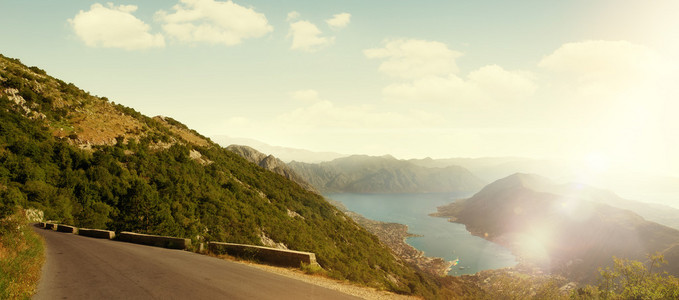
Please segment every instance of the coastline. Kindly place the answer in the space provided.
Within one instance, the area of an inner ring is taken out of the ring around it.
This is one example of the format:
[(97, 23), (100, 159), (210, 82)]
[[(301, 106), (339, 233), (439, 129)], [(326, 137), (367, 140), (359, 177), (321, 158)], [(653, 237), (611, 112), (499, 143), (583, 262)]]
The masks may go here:
[(478, 275), (484, 274), (489, 275), (502, 273), (504, 271), (511, 273), (516, 272), (523, 274), (534, 276), (539, 276), (548, 273), (543, 266), (529, 259), (525, 254), (520, 251), (518, 246), (508, 240), (501, 237), (490, 236), (484, 231), (474, 227), (472, 227), (468, 224), (460, 221), (456, 214), (458, 212), (453, 209), (453, 210), (446, 212), (441, 212), (442, 205), (437, 212), (429, 214), (429, 216), (442, 218), (446, 218), (448, 222), (460, 224), (464, 225), (466, 230), (471, 234), (506, 248), (512, 253), (516, 259), (517, 263), (515, 266), (498, 269), (480, 271)]
[(396, 255), (405, 261), (416, 266), (423, 271), (430, 274), (438, 276), (447, 276), (452, 267), (453, 263), (438, 257), (429, 257), (423, 252), (406, 243), (407, 237), (416, 237), (420, 235), (408, 233), (408, 226), (403, 224), (382, 222), (368, 219), (357, 213), (349, 211), (345, 211), (346, 214), (371, 233), (377, 236), (381, 242), (388, 246)]

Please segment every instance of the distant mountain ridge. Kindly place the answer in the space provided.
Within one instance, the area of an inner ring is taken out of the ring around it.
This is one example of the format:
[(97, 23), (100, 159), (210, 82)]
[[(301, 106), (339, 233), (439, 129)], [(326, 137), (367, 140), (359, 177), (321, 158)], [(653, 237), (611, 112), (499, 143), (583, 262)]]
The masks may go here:
[(321, 192), (384, 193), (429, 193), (462, 192), (476, 191), (483, 186), (484, 182), (466, 169), (456, 166), (450, 166), (442, 168), (429, 168), (416, 165), (404, 160), (399, 160), (390, 155), (380, 156), (353, 155), (348, 157), (339, 158), (332, 161), (315, 164), (296, 162), (289, 163), (290, 168)]
[(310, 163), (318, 163), (326, 161), (330, 161), (334, 159), (347, 156), (343, 154), (332, 152), (320, 152), (288, 147), (274, 146), (253, 139), (243, 138), (235, 138), (223, 135), (212, 136), (212, 139), (224, 147), (228, 147), (230, 145), (243, 145), (248, 146), (264, 153), (270, 154), (287, 163), (294, 161)]
[(482, 157), (482, 158), (412, 159), (408, 161), (421, 166), (430, 167), (444, 167), (452, 165), (460, 166), (465, 168), (486, 182), (492, 182), (516, 173), (538, 174), (559, 182), (570, 182), (574, 181), (614, 191), (626, 199), (636, 200), (649, 203), (663, 203), (679, 210), (679, 178), (649, 171), (641, 171), (619, 166), (603, 164), (597, 166), (597, 161), (577, 160), (562, 160), (536, 159), (516, 157)]
[(644, 261), (648, 253), (661, 252), (670, 260), (666, 268), (671, 274), (679, 274), (679, 251), (679, 230), (648, 221), (632, 211), (601, 203), (601, 194), (597, 195), (590, 190), (582, 190), (573, 185), (559, 187), (544, 177), (528, 174), (515, 174), (489, 184), (471, 198), (460, 200), (439, 208), (435, 216), (447, 217), (454, 222), (465, 224), (468, 230), (474, 234), (507, 246), (523, 260), (549, 271), (577, 281), (592, 281), (598, 274), (596, 268), (610, 264), (612, 256)]
[(319, 193), (314, 187), (303, 179), (282, 161), (272, 155), (267, 155), (248, 146), (240, 145), (234, 145), (232, 144), (225, 148), (241, 156), (247, 160), (256, 164), (263, 168), (283, 176), (288, 179), (298, 184), (303, 188), (314, 193)]

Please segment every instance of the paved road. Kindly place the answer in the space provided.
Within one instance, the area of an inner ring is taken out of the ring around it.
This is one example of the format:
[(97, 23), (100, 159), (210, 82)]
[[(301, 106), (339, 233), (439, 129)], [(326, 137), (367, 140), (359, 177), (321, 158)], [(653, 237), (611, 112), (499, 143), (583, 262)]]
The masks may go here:
[(86, 237), (36, 228), (35, 230), (46, 239), (46, 260), (35, 299), (356, 299), (355, 297), (286, 277), (270, 273), (248, 266), (185, 251), (167, 249)]

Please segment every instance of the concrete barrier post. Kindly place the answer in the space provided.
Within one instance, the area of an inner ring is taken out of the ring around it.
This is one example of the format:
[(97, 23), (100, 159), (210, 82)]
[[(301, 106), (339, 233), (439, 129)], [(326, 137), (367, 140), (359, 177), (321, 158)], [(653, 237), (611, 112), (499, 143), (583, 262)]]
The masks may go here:
[(56, 230), (60, 232), (61, 232), (77, 234), (79, 229), (73, 226), (58, 224)]
[(134, 243), (167, 248), (184, 250), (190, 248), (191, 244), (191, 240), (190, 239), (161, 236), (143, 234), (128, 232), (121, 232), (118, 236), (118, 240)]
[(79, 235), (97, 238), (108, 239), (114, 239), (115, 237), (115, 232), (113, 231), (105, 230), (93, 229), (83, 228), (79, 228), (78, 233), (79, 231)]
[(218, 254), (227, 254), (248, 259), (252, 259), (274, 265), (279, 266), (299, 268), (302, 263), (310, 265), (318, 265), (316, 258), (314, 253), (273, 248), (257, 246), (214, 242), (208, 242), (208, 250), (213, 253)]

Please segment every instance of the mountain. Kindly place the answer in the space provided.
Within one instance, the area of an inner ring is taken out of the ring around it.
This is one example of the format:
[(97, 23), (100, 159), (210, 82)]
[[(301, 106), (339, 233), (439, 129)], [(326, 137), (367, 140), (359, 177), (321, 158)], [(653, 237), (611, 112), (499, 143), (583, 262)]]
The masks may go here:
[(603, 162), (591, 161), (534, 159), (514, 157), (486, 157), (482, 158), (414, 159), (408, 161), (414, 164), (426, 167), (444, 167), (453, 165), (464, 167), (484, 181), (491, 182), (518, 173), (538, 174), (560, 182), (567, 182), (574, 181), (611, 190), (625, 198), (650, 203), (660, 203), (679, 209), (679, 178), (650, 171), (642, 171)]
[(522, 173), (539, 174), (554, 179), (573, 178), (573, 167), (568, 162), (560, 161), (535, 159), (515, 157), (484, 157), (482, 158), (458, 158), (436, 159), (429, 158), (408, 160), (414, 164), (427, 167), (437, 167), (460, 166), (465, 168), (483, 180), (488, 182), (492, 182), (516, 173)]
[(303, 188), (314, 193), (319, 193), (314, 187), (304, 180), (296, 173), (292, 170), (282, 161), (272, 155), (267, 155), (247, 146), (239, 145), (232, 145), (227, 146), (226, 149), (239, 155), (249, 161), (256, 164), (265, 169), (281, 175), (290, 180), (298, 184)]
[(316, 152), (303, 149), (275, 146), (270, 145), (253, 139), (243, 138), (235, 138), (223, 135), (218, 135), (210, 137), (216, 142), (225, 147), (232, 145), (245, 145), (259, 150), (259, 151), (273, 155), (278, 158), (287, 163), (294, 161), (310, 163), (318, 163), (326, 161), (330, 161), (334, 159), (347, 156), (347, 155), (331, 152)]
[(483, 186), (483, 182), (466, 169), (456, 166), (450, 166), (443, 168), (430, 168), (419, 166), (407, 161), (397, 159), (391, 156), (376, 156), (354, 155), (349, 157), (340, 158), (327, 162), (316, 164), (302, 163), (293, 161), (287, 165), (305, 180), (322, 192), (326, 193), (337, 192), (368, 193), (432, 193), (476, 191)]
[[(449, 217), (451, 221), (464, 224), (474, 234), (507, 246), (525, 263), (536, 266), (540, 269), (578, 281), (593, 281), (598, 274), (597, 269), (610, 264), (612, 256), (645, 261), (648, 253), (662, 252), (667, 258), (675, 258), (679, 249), (679, 230), (648, 221), (635, 212), (601, 203), (602, 194), (580, 189), (577, 185), (558, 186), (546, 178), (527, 174), (515, 174), (489, 184), (472, 197), (439, 208), (436, 216)], [(678, 262), (669, 261), (666, 270), (675, 275), (679, 273)]]
[(284, 177), (264, 169), (223, 148), (170, 117), (151, 118), (102, 97), (93, 96), (73, 85), (52, 77), (40, 68), (24, 66), (19, 60), (0, 56), (0, 213), (7, 207), (19, 206), (44, 210), (45, 218), (79, 227), (100, 228), (191, 238), (193, 242), (220, 241), (261, 245), (267, 243), (282, 244), (291, 249), (316, 253), (318, 261), (330, 277), (403, 293), (433, 297), (438, 291), (437, 282), (396, 257), (385, 245), (317, 194), (308, 191)]
[(632, 211), (649, 221), (655, 222), (679, 230), (679, 209), (674, 208), (666, 205), (653, 203), (643, 202), (625, 199), (612, 192), (577, 183), (569, 183), (561, 185), (554, 185), (550, 187), (549, 191), (564, 197), (574, 197), (593, 202), (606, 204), (615, 207)]

